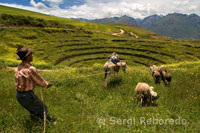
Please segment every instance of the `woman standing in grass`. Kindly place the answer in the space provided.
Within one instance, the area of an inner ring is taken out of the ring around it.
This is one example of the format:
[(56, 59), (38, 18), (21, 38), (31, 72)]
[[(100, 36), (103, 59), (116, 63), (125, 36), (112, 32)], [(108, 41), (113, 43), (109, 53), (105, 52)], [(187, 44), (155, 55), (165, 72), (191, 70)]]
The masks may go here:
[(40, 86), (44, 87), (49, 88), (51, 85), (40, 76), (35, 67), (34, 67), (29, 63), (33, 61), (33, 57), (32, 55), (33, 51), (32, 49), (21, 46), (19, 46), (16, 53), (20, 57), (17, 59), (22, 60), (22, 63), (18, 65), (17, 69), (15, 72), (15, 77), (16, 93), (17, 99), (20, 104), (26, 109), (30, 112), (31, 119), (34, 120), (44, 119), (44, 109), (46, 113), (46, 117), (48, 121), (53, 123), (54, 124), (55, 124), (54, 120), (51, 119), (49, 115), (47, 110), (47, 106), (34, 94), (33, 90), (37, 85)]

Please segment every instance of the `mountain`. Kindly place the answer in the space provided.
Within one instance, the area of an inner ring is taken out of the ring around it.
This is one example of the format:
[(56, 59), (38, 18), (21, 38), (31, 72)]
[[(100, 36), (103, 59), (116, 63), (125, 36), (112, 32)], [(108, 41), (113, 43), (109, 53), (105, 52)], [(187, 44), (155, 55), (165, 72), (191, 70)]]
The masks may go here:
[(163, 16), (155, 14), (156, 15), (152, 15), (147, 17), (142, 20), (137, 21), (137, 22), (140, 27), (146, 28), (144, 29), (149, 29), (149, 27), (152, 27), (156, 21), (160, 20)]
[(147, 29), (159, 34), (166, 36), (172, 37), (178, 39), (195, 39), (200, 40), (200, 18), (198, 15), (194, 14), (189, 15), (176, 13), (172, 13), (165, 16), (159, 17), (161, 16), (155, 16), (157, 15), (150, 16), (142, 20), (139, 24), (140, 27)]
[[(119, 23), (127, 24), (131, 25), (138, 26), (137, 21), (133, 18), (126, 15), (125, 15), (121, 17), (104, 18), (102, 19), (86, 20), (84, 20), (88, 22), (101, 23), (106, 23), (110, 22)], [(80, 18), (79, 20), (81, 20)]]
[(200, 16), (193, 14), (189, 15), (177, 13), (173, 13), (165, 16), (159, 15), (155, 15), (149, 16), (143, 19), (135, 19), (131, 17), (125, 15), (121, 17), (116, 17), (99, 19), (91, 20), (84, 20), (88, 22), (101, 23), (113, 22), (116, 23), (122, 23), (137, 26), (139, 26), (145, 29), (152, 31), (161, 35), (170, 37), (178, 39), (183, 39), (200, 40)]

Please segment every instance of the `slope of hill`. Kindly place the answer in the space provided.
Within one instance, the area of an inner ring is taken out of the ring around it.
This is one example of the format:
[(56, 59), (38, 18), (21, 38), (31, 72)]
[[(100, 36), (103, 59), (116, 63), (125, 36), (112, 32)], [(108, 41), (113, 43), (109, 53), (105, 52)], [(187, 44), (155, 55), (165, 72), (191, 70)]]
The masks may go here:
[(77, 26), (78, 28), (91, 29), (100, 30), (101, 32), (101, 30), (109, 32), (110, 31), (115, 30), (117, 29), (111, 29), (114, 27), (110, 27), (102, 25), (101, 24), (97, 25), (92, 23), (88, 23), (71, 19), (62, 18), (48, 15), (43, 14), (35, 12), (24, 10), (21, 9), (8, 7), (0, 5), (0, 14), (2, 19), (2, 15), (8, 15), (15, 16), (15, 18), (19, 18), (18, 17), (22, 19), (23, 17), (28, 18), (26, 17), (31, 17), (37, 20), (37, 19), (48, 21), (53, 21), (61, 24), (68, 25), (72, 25), (73, 23), (73, 26)]

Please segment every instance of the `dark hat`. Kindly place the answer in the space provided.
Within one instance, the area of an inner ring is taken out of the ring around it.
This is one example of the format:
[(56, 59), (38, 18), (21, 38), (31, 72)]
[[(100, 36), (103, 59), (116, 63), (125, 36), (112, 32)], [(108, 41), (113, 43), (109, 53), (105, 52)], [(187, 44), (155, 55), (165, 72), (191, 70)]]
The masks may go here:
[(27, 56), (33, 52), (33, 50), (29, 48), (27, 48), (23, 46), (19, 46), (16, 52), (16, 53), (19, 57), (18, 60), (22, 60)]

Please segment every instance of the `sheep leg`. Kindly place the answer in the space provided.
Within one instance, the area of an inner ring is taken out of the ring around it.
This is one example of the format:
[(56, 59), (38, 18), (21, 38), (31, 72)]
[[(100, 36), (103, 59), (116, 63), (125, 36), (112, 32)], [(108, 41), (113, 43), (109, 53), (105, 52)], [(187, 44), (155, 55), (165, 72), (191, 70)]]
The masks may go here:
[(154, 76), (154, 83), (157, 84), (157, 80)]
[(158, 82), (160, 85), (160, 79), (159, 77)]
[(145, 106), (147, 103), (148, 98), (146, 97), (144, 97), (143, 100), (143, 105)]
[(141, 98), (140, 108), (141, 107), (143, 106), (143, 98)]
[(164, 73), (166, 72), (161, 72), (161, 78), (163, 81), (165, 86), (167, 86), (165, 75)]
[(165, 78), (164, 81), (164, 85), (167, 86), (167, 82)]

